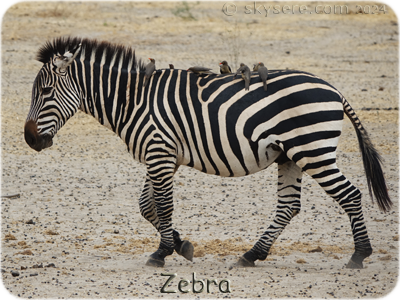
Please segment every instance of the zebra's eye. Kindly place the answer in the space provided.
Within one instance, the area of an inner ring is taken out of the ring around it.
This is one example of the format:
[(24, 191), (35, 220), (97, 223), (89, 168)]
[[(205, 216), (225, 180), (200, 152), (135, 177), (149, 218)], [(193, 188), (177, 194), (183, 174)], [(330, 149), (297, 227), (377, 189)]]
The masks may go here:
[(53, 88), (54, 87), (47, 86), (49, 87), (43, 87), (42, 90), (43, 95), (44, 94), (48, 94), (52, 92)]

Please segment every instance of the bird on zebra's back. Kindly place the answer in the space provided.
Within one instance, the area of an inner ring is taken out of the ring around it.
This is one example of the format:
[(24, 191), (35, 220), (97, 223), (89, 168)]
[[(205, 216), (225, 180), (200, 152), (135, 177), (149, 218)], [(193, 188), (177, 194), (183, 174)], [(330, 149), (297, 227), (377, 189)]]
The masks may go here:
[(264, 89), (266, 92), (267, 90), (267, 81), (266, 83), (268, 76), (268, 70), (264, 65), (262, 62), (259, 62), (257, 66), (258, 66), (257, 72), (258, 72), (261, 79), (263, 83)]
[(174, 65), (173, 64), (169, 64), (169, 68), (172, 69), (174, 69)]
[(149, 58), (150, 62), (146, 65), (145, 70), (145, 76), (143, 86), (145, 87), (150, 79), (150, 78), (155, 70), (155, 59), (151, 58)]
[(241, 62), (240, 67), (235, 74), (233, 78), (234, 79), (237, 77), (235, 76), (241, 74), (243, 79), (245, 80), (245, 90), (249, 90), (249, 86), (251, 77), (251, 73), (249, 67), (243, 63), (242, 64)]
[(195, 67), (191, 67), (186, 71), (190, 71), (194, 73), (199, 75), (206, 74), (214, 74), (214, 73), (210, 71), (213, 69), (209, 68), (208, 68), (200, 66), (193, 66)]
[(257, 72), (259, 67), (259, 64), (253, 64), (253, 72)]
[(232, 73), (231, 69), (227, 62), (225, 60), (223, 61), (219, 64), (220, 66), (220, 73), (223, 74), (227, 74)]

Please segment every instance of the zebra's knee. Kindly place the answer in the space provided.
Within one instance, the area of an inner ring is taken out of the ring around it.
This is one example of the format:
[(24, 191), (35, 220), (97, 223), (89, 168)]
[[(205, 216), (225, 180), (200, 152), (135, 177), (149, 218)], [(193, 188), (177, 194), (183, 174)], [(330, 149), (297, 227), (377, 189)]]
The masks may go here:
[(291, 203), (292, 217), (293, 217), (300, 213), (301, 209), (301, 204), (300, 199), (297, 199)]
[(290, 203), (286, 203), (285, 205), (278, 207), (281, 210), (287, 212), (284, 214), (288, 215), (288, 217), (289, 221), (300, 212), (301, 208), (301, 205), (300, 200), (297, 200)]
[(140, 212), (143, 218), (145, 219), (153, 225), (157, 231), (160, 231), (160, 222), (158, 217), (154, 211), (150, 212), (147, 210), (141, 207), (140, 210)]
[(276, 216), (277, 217), (282, 221), (282, 220), (286, 220), (285, 223), (288, 224), (294, 216), (296, 216), (300, 211), (301, 210), (300, 201), (298, 201), (291, 203), (287, 203), (278, 205), (278, 208)]
[(146, 209), (144, 207), (140, 207), (140, 212), (143, 218), (149, 221), (150, 221), (149, 214), (148, 210), (147, 212)]

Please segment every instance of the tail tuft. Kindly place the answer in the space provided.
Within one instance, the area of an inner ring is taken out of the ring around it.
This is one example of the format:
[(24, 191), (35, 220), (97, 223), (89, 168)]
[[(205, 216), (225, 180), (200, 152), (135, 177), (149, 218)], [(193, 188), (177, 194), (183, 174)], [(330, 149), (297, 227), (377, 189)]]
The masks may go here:
[(361, 123), (354, 111), (348, 103), (346, 99), (343, 98), (344, 111), (351, 121), (356, 131), (360, 149), (362, 156), (365, 173), (367, 178), (367, 182), (370, 196), (374, 200), (373, 194), (374, 195), (381, 211), (388, 212), (391, 208), (393, 204), (389, 196), (383, 172), (381, 165), (382, 161), (381, 157), (370, 140), (366, 131), (361, 124)]

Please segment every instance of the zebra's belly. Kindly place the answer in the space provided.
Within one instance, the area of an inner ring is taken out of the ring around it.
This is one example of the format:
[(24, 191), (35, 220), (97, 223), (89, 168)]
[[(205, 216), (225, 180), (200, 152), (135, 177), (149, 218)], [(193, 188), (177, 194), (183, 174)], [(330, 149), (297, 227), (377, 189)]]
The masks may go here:
[(186, 163), (181, 163), (184, 165), (188, 165), (202, 172), (209, 174), (217, 175), (225, 177), (238, 177), (253, 174), (265, 169), (275, 161), (282, 152), (282, 150), (277, 146), (271, 143), (269, 139), (259, 141), (257, 149), (252, 149), (247, 142), (242, 144), (241, 147), (240, 155), (236, 154), (239, 153), (228, 147), (223, 147), (223, 151), (210, 148), (208, 153), (204, 152), (199, 153), (199, 155), (193, 155), (192, 165), (188, 162), (191, 160), (186, 160)]

